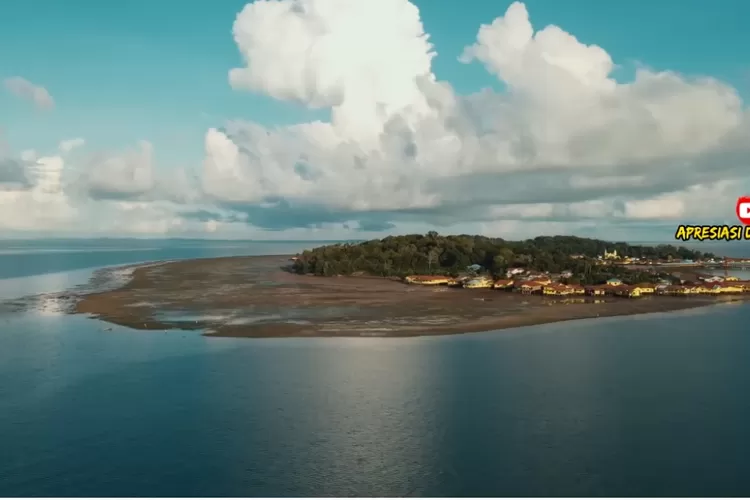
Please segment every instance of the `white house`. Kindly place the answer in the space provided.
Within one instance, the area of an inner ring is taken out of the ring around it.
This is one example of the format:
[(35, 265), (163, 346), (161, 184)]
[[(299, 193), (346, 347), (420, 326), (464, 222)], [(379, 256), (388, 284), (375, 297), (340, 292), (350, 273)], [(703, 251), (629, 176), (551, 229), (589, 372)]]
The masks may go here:
[(509, 268), (506, 274), (509, 276), (512, 276), (524, 273), (525, 271), (525, 269), (521, 268), (511, 268), (510, 270)]

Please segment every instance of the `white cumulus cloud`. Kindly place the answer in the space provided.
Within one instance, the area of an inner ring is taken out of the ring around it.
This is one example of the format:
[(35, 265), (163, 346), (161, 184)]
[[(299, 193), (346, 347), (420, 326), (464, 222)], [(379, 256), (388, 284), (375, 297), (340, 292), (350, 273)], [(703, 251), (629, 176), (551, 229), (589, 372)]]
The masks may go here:
[(21, 77), (16, 76), (4, 80), (4, 84), (7, 90), (14, 95), (20, 98), (31, 101), (36, 106), (41, 109), (49, 109), (54, 108), (55, 104), (53, 99), (47, 89), (42, 86), (33, 83)]
[(583, 205), (590, 217), (642, 218), (645, 213), (672, 218), (677, 212), (653, 201), (656, 196), (711, 184), (717, 179), (743, 179), (748, 173), (748, 114), (734, 88), (708, 77), (689, 78), (670, 71), (639, 69), (631, 82), (617, 82), (611, 74), (616, 64), (602, 47), (584, 44), (558, 26), (534, 29), (524, 4), (517, 2), (493, 22), (479, 28), (476, 42), (464, 49), (461, 62), (480, 62), (505, 85), (507, 90), (462, 96), (432, 74), (433, 49), (423, 28), (417, 8), (406, 0), (385, 0), (381, 2), (313, 0), (254, 1), (241, 11), (234, 24), (234, 37), (247, 66), (230, 71), (231, 86), (331, 110), (330, 122), (311, 122), (271, 130), (250, 122), (235, 121), (206, 133), (202, 189), (215, 201), (248, 213), (250, 223), (276, 220), (272, 215), (284, 212), (290, 217), (307, 208), (309, 217), (299, 217), (300, 226), (314, 223), (316, 212), (324, 220), (349, 220), (376, 214), (384, 221), (468, 222), (513, 217), (575, 216)]
[(89, 159), (84, 176), (84, 181), (89, 194), (94, 198), (107, 199), (127, 199), (148, 193), (154, 186), (153, 163), (153, 147), (148, 141), (141, 141), (137, 148), (118, 153), (98, 154)]
[(432, 50), (422, 26), (417, 7), (404, 0), (355, 1), (347, 0), (302, 0), (298, 1), (259, 1), (247, 5), (237, 17), (233, 27), (234, 39), (248, 66), (231, 70), (229, 74), (231, 86), (262, 92), (276, 99), (296, 100), (313, 107), (333, 108), (334, 120), (349, 136), (354, 135), (361, 140), (371, 139), (382, 131), (383, 121), (409, 107), (425, 107), (424, 96), (417, 86), (417, 79), (431, 76)]
[(82, 138), (75, 138), (73, 139), (69, 139), (61, 141), (60, 142), (58, 147), (61, 153), (67, 153), (77, 148), (83, 147), (86, 141)]
[[(98, 235), (114, 236), (132, 234), (161, 235), (204, 234), (210, 229), (206, 223), (185, 214), (200, 209), (200, 205), (185, 205), (188, 184), (179, 181), (181, 176), (169, 177), (164, 181), (176, 184), (181, 191), (182, 198), (178, 202), (148, 196), (156, 186), (151, 172), (151, 145), (143, 142), (136, 149), (117, 153), (99, 153), (71, 164), (68, 157), (58, 154), (45, 156), (29, 150), (22, 153), (19, 158), (14, 157), (11, 151), (0, 148), (0, 174), (0, 229), (3, 234), (32, 234), (41, 236)], [(220, 211), (208, 212), (217, 219), (227, 216)], [(63, 141), (58, 148), (61, 153), (70, 151), (63, 145), (68, 141)], [(172, 192), (164, 188), (158, 192), (164, 198)], [(83, 144), (82, 140), (75, 140), (74, 144)]]

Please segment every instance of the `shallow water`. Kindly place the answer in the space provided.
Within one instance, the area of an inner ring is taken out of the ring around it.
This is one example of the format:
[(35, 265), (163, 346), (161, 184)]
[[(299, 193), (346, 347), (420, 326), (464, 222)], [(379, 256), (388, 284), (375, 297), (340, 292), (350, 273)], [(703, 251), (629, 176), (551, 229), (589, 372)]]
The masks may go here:
[(208, 314), (191, 311), (170, 311), (158, 312), (155, 316), (155, 320), (172, 323), (190, 322), (201, 323), (206, 322), (233, 325), (260, 323), (298, 322), (303, 321), (308, 325), (310, 319), (323, 319), (331, 317), (338, 317), (359, 311), (359, 306), (332, 306), (296, 307), (291, 304), (281, 309), (277, 307), (269, 308), (262, 308), (254, 306), (214, 312)]
[[(396, 339), (231, 339), (202, 337), (195, 332), (134, 331), (42, 307), (32, 313), (0, 312), (0, 495), (160, 496), (413, 495), (737, 496), (749, 494), (750, 401), (746, 389), (750, 380), (750, 306), (742, 304), (663, 314), (573, 322), (462, 336)], [(0, 281), (0, 291), (13, 298), (28, 290), (55, 291), (86, 282), (76, 256), (61, 274), (27, 277), (32, 282)], [(205, 245), (205, 249), (161, 248), (161, 259), (224, 251)], [(108, 247), (90, 260), (112, 265), (128, 264), (127, 255)], [(247, 243), (246, 253), (271, 251)], [(12, 254), (0, 254), (0, 274), (7, 260)], [(53, 252), (37, 252), (40, 259)]]

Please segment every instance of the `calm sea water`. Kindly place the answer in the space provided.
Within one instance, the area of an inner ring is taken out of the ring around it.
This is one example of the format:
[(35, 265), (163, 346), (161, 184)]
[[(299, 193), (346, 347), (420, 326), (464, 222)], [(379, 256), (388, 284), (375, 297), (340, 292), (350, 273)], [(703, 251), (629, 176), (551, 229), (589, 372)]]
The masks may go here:
[[(191, 332), (138, 332), (106, 325), (83, 317), (61, 316), (52, 309), (0, 315), (0, 496), (189, 496), (376, 495), (400, 496), (571, 495), (729, 496), (750, 494), (750, 362), (750, 307), (734, 305), (678, 313), (564, 323), (482, 334), (434, 338), (269, 340), (208, 339)], [(87, 281), (91, 268), (146, 260), (290, 252), (310, 245), (302, 243), (98, 242), (0, 243), (0, 293), (5, 298), (68, 288)]]

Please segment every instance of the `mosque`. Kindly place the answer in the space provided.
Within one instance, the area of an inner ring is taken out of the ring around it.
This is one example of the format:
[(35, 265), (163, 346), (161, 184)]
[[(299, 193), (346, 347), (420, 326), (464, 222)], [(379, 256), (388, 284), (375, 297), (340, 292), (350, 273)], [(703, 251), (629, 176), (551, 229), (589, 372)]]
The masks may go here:
[(620, 258), (618, 255), (617, 250), (613, 250), (612, 252), (608, 252), (605, 248), (602, 258), (606, 260), (616, 260)]

